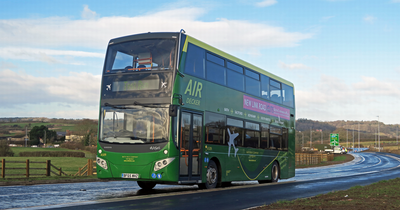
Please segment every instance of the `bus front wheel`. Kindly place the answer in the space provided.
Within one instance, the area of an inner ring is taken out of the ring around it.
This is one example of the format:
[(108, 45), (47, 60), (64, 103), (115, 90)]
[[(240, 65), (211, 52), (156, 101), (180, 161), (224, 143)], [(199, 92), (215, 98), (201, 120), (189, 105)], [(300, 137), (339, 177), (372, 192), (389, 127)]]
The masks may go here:
[(157, 183), (151, 182), (141, 181), (137, 181), (137, 182), (139, 186), (140, 187), (144, 190), (150, 190), (154, 188), (156, 184)]
[(216, 187), (218, 183), (218, 179), (219, 173), (217, 165), (213, 160), (210, 160), (208, 164), (207, 169), (206, 179), (205, 188), (209, 189), (216, 188)]

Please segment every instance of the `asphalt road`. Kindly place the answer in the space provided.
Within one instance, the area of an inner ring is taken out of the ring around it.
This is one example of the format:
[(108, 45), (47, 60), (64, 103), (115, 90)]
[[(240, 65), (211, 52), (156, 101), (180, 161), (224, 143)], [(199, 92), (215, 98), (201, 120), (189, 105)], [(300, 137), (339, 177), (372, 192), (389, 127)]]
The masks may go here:
[[(290, 200), (298, 198), (309, 197), (329, 192), (335, 190), (344, 190), (357, 185), (366, 185), (383, 180), (391, 179), (400, 177), (400, 156), (398, 155), (380, 153), (356, 153), (354, 161), (347, 163), (338, 165), (314, 168), (300, 169), (296, 169), (296, 177), (276, 184), (256, 184), (253, 182), (240, 182), (231, 187), (222, 188), (211, 190), (197, 190), (197, 187), (185, 186), (159, 186), (154, 190), (150, 192), (144, 192), (136, 188), (121, 190), (119, 196), (112, 190), (101, 191), (103, 195), (86, 199), (91, 200), (75, 203), (66, 202), (66, 198), (59, 200), (56, 198), (64, 198), (59, 189), (56, 197), (53, 201), (66, 204), (50, 205), (55, 202), (45, 203), (41, 206), (25, 209), (153, 209), (192, 209), (243, 209), (272, 203), (281, 200)], [(93, 189), (87, 185), (86, 191), (74, 192), (82, 198), (85, 194), (94, 195), (99, 191), (99, 183), (91, 183), (98, 187)], [(3, 189), (0, 188), (0, 207), (6, 196), (2, 196)], [(49, 196), (46, 198), (50, 200), (56, 196)], [(109, 184), (116, 184), (122, 182), (111, 182)], [(82, 201), (82, 199), (78, 199), (74, 201)], [(67, 194), (74, 194), (70, 192)]]

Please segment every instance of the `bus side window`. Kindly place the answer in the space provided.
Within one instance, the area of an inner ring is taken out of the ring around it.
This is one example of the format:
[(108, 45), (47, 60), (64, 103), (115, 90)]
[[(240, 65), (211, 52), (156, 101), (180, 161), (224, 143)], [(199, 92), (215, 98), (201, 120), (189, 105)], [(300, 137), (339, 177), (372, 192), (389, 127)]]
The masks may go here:
[[(228, 125), (227, 130), (225, 137), (226, 141), (225, 145), (229, 144), (230, 136), (235, 136), (231, 134), (238, 134), (234, 139), (234, 144), (236, 147), (241, 146), (243, 146), (243, 135), (244, 129), (242, 128), (230, 126), (229, 127)], [(231, 135), (228, 134), (228, 132), (230, 132)], [(229, 128), (229, 131), (228, 130)]]
[(283, 104), (290, 107), (294, 107), (294, 99), (293, 88), (287, 85), (283, 84), (282, 85), (282, 90), (283, 100)]
[(269, 148), (269, 125), (267, 124), (261, 124), (262, 130), (261, 135), (260, 148), (266, 149)]
[(281, 147), (283, 151), (284, 150), (287, 151), (288, 149), (288, 130), (287, 128), (283, 128), (282, 131), (282, 143)]
[(236, 137), (233, 140), (234, 145), (239, 146), (243, 146), (244, 132), (244, 128), (243, 130), (244, 124), (243, 120), (234, 119), (230, 118), (227, 118), (227, 131), (225, 136), (226, 142), (225, 144), (229, 144), (230, 138)]
[(270, 79), (270, 100), (274, 101), (274, 102), (282, 104), (281, 83)]
[[(246, 128), (244, 137), (244, 146), (246, 147), (257, 148), (261, 147), (259, 146), (260, 136), (260, 126), (258, 123), (248, 122), (246, 120), (245, 124), (245, 128)], [(247, 130), (250, 129), (252, 130)]]
[(209, 112), (206, 112), (205, 121), (206, 128), (205, 143), (208, 144), (218, 144), (223, 145), (224, 143), (224, 138), (223, 140), (224, 133), (225, 128), (226, 130), (225, 121), (225, 115), (222, 115)]
[(204, 67), (205, 59), (205, 50), (197, 46), (190, 43), (189, 43), (187, 52), (185, 68), (184, 72), (190, 75), (194, 76), (205, 79), (205, 65)]
[(282, 129), (280, 127), (270, 126), (270, 133), (269, 140), (270, 146), (269, 144), (269, 149), (280, 150), (281, 150), (282, 138)]

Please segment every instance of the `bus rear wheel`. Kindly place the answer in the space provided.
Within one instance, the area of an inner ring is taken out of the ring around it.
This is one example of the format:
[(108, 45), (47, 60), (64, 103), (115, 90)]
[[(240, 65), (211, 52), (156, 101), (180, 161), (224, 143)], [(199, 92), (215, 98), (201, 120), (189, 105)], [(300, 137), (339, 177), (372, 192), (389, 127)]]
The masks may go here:
[(277, 162), (274, 162), (271, 169), (271, 180), (259, 180), (257, 181), (261, 184), (266, 183), (278, 182), (279, 176), (280, 170), (279, 172), (279, 167)]
[(141, 181), (137, 181), (137, 182), (139, 186), (140, 187), (144, 190), (150, 190), (154, 188), (156, 184), (157, 183), (151, 182)]
[(216, 188), (217, 185), (219, 180), (218, 181), (219, 173), (218, 168), (216, 163), (212, 160), (210, 160), (207, 167), (206, 182), (204, 187), (208, 189)]
[(279, 167), (277, 163), (278, 162), (274, 162), (271, 169), (271, 178), (270, 182), (278, 182), (279, 176), (280, 170), (279, 172)]

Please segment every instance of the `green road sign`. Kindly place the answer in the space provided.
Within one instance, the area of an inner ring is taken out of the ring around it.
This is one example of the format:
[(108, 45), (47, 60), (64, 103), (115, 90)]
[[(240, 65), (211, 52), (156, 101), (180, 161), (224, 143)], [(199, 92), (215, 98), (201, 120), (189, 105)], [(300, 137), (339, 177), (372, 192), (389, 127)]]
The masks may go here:
[(330, 145), (333, 146), (339, 146), (339, 134), (335, 134), (331, 133), (330, 136)]

